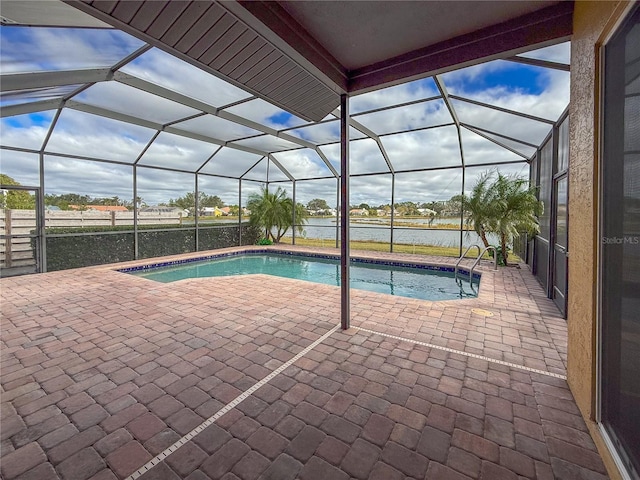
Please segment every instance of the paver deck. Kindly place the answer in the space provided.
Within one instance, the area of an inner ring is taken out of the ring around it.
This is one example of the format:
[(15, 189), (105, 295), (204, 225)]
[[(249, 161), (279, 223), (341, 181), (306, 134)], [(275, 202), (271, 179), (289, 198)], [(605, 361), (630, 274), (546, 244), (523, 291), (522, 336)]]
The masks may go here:
[[(147, 479), (303, 479), (497, 479), (608, 478), (564, 378), (566, 359), (566, 323), (527, 270), (510, 267), (493, 272), (484, 265), (479, 299), (432, 302), (352, 290), (352, 329), (340, 331), (340, 291), (335, 287), (262, 275), (188, 280), (163, 284), (113, 271), (113, 265), (2, 279), (1, 476), (6, 479)], [(426, 260), (408, 255), (375, 254), (382, 257)], [(452, 259), (428, 259), (452, 264)]]

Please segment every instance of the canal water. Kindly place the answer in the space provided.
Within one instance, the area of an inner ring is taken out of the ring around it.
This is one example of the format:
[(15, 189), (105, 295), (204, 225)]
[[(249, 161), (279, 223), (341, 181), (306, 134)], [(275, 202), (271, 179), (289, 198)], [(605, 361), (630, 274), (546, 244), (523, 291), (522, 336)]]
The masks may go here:
[[(449, 247), (458, 247), (460, 243), (460, 230), (450, 230), (430, 229), (417, 227), (402, 227), (395, 223), (393, 243), (415, 245), (427, 245)], [(379, 225), (367, 223), (352, 219), (350, 223), (350, 230), (351, 240), (390, 242), (391, 236), (389, 225), (381, 222)], [(296, 232), (296, 237), (302, 237), (335, 241), (336, 235), (336, 218), (317, 218), (311, 217), (305, 226), (303, 235)], [(462, 235), (463, 248), (474, 244), (482, 245), (482, 241), (474, 231), (465, 231)], [(408, 219), (404, 222), (417, 223), (422, 223), (427, 227), (428, 219)], [(439, 223), (455, 223), (455, 219), (443, 219)], [(290, 238), (293, 232), (289, 231), (285, 236)], [(490, 242), (498, 239), (489, 238)], [(439, 222), (435, 220), (434, 224)]]
[[(409, 219), (396, 219), (394, 230), (394, 243), (399, 244), (440, 246), (445, 247), (460, 247), (460, 230), (428, 229), (429, 219), (411, 218)], [(367, 218), (350, 218), (350, 229), (351, 240), (371, 241), (389, 243), (391, 239), (390, 227), (387, 219)], [(296, 238), (322, 239), (328, 241), (327, 247), (331, 242), (335, 242), (336, 234), (336, 218), (309, 217), (308, 223), (303, 226), (304, 230), (302, 234), (296, 232)], [(462, 235), (462, 248), (472, 245), (483, 245), (482, 241), (474, 231), (464, 231)], [(455, 218), (435, 219), (432, 224), (442, 223), (459, 225), (460, 220)], [(237, 219), (233, 220), (216, 219), (215, 223), (237, 223)], [(421, 224), (425, 227), (402, 227), (402, 223)], [(497, 245), (498, 239), (488, 235), (489, 242)], [(285, 235), (286, 238), (292, 238), (291, 228)]]

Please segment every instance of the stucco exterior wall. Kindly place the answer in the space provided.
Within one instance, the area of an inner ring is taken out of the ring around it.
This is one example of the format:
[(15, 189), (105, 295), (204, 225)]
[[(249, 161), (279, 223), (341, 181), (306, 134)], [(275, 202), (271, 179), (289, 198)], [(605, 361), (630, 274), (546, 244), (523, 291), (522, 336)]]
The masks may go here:
[(568, 338), (568, 381), (578, 406), (582, 413), (612, 478), (621, 478), (598, 430), (595, 422), (596, 392), (597, 275), (598, 175), (600, 78), (598, 71), (600, 67), (599, 48), (616, 25), (627, 6), (627, 2), (615, 1), (575, 1), (571, 58), (570, 139), (569, 188), (569, 238)]

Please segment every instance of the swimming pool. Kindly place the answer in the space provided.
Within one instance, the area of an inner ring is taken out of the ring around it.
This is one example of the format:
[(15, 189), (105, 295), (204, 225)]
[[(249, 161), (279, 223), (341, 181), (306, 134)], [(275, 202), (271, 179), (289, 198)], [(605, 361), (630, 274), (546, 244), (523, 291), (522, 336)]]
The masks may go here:
[[(167, 283), (190, 278), (194, 278), (256, 274), (265, 274), (338, 286), (340, 285), (340, 269), (339, 258), (325, 255), (304, 255), (279, 252), (238, 252), (240, 253), (208, 257), (148, 266), (127, 268), (120, 271), (160, 282)], [(426, 300), (445, 300), (477, 297), (477, 288), (480, 276), (475, 274), (473, 283), (468, 282), (468, 274), (458, 279), (454, 278), (453, 268), (424, 265), (410, 265), (397, 262), (389, 262), (365, 259), (352, 259), (350, 270), (350, 284), (351, 288)]]

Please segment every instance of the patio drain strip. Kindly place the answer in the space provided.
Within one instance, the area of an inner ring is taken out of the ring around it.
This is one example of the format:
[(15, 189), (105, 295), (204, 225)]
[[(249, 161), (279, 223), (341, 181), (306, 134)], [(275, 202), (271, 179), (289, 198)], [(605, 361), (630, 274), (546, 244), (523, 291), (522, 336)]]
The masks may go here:
[(334, 327), (286, 362), (248, 389), (239, 395), (202, 423), (152, 459), (129, 476), (124, 480), (134, 480), (147, 472), (152, 468), (161, 462), (204, 430), (225, 414), (242, 402), (252, 394), (282, 372), (325, 340), (341, 327), (337, 325)]
[(431, 348), (440, 350), (465, 356), (484, 360), (490, 362), (507, 366), (518, 369), (566, 380), (566, 376), (561, 374), (554, 373), (517, 364), (496, 359), (480, 355), (457, 350), (450, 348), (427, 343), (398, 336), (383, 333), (359, 327), (352, 326), (354, 329), (386, 337), (417, 344)]

